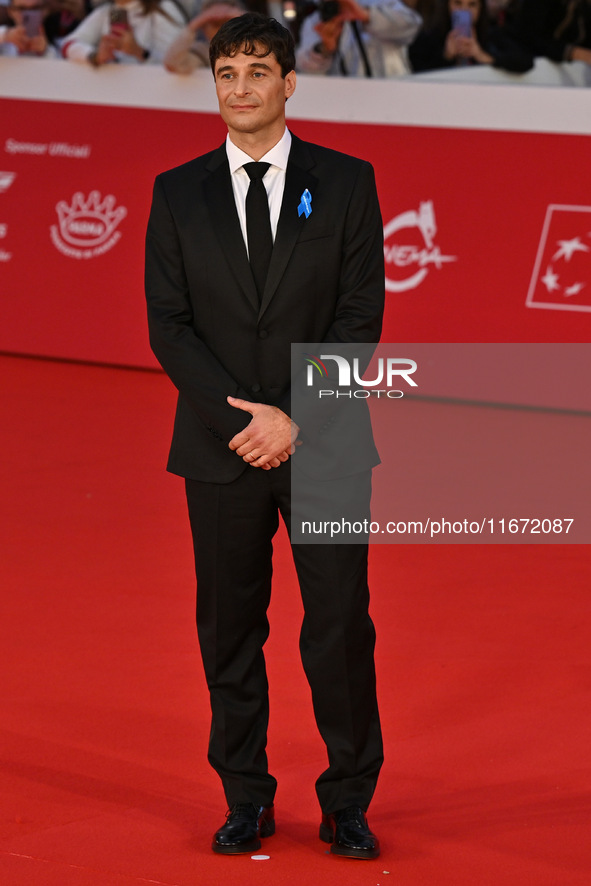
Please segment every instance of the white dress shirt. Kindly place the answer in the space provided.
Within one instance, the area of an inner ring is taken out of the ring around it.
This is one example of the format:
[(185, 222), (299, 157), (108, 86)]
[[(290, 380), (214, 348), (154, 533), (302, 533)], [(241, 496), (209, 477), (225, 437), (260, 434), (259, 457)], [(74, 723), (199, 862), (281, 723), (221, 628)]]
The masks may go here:
[[(286, 127), (284, 134), (278, 143), (265, 154), (259, 161), (271, 164), (263, 179), (268, 198), (272, 236), (275, 239), (285, 184), (285, 176), (291, 144), (291, 135)], [(248, 246), (246, 228), (246, 213), (245, 204), (250, 180), (248, 174), (243, 168), (244, 164), (253, 162), (252, 158), (233, 143), (228, 135), (226, 141), (226, 148), (230, 169), (233, 192), (243, 237), (248, 253)]]

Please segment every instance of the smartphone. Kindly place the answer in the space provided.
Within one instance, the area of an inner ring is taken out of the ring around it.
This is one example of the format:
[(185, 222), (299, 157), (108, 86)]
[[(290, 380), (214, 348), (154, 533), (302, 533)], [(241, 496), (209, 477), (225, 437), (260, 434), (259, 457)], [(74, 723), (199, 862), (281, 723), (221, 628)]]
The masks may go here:
[(127, 12), (124, 8), (113, 6), (110, 11), (110, 21), (111, 27), (115, 26), (120, 29), (125, 29), (129, 27)]
[(451, 14), (452, 22), (452, 29), (464, 37), (468, 38), (472, 36), (472, 17), (469, 10), (453, 10)]
[(42, 10), (37, 9), (22, 10), (22, 19), (27, 37), (33, 38), (39, 35), (41, 31), (41, 27), (43, 19), (43, 15)]

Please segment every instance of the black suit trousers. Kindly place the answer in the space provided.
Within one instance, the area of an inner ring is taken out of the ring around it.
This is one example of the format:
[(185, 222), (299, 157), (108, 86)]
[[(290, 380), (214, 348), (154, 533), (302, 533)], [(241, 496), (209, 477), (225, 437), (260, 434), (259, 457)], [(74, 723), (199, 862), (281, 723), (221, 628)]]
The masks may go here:
[[(229, 806), (242, 801), (265, 805), (273, 802), (277, 782), (268, 770), (266, 750), (269, 711), (267, 679), (263, 647), (269, 632), (267, 609), (270, 601), (272, 570), (272, 541), (281, 516), (290, 529), (290, 462), (268, 471), (248, 467), (235, 481), (222, 485), (186, 479), (187, 498), (194, 545), (197, 580), (197, 627), (213, 716), (208, 759), (220, 776)], [(311, 689), (315, 718), (328, 752), (328, 765), (315, 784), (322, 811), (329, 813), (352, 804), (368, 809), (382, 762), (382, 742), (376, 695), (374, 659), (375, 631), (368, 611), (367, 544), (294, 544), (292, 548), (304, 609), (300, 638), (301, 660)], [(359, 475), (369, 492), (372, 474)]]

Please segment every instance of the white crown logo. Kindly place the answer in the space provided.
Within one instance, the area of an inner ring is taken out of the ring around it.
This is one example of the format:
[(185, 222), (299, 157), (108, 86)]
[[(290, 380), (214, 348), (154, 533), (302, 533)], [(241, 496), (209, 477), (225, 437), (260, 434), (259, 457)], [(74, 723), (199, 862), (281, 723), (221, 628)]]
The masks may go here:
[(115, 208), (115, 197), (109, 194), (101, 201), (100, 191), (93, 190), (86, 200), (81, 192), (74, 193), (70, 206), (64, 201), (60, 201), (56, 206), (60, 233), (63, 240), (75, 247), (98, 247), (111, 237), (122, 219), (127, 215), (127, 209), (122, 206)]

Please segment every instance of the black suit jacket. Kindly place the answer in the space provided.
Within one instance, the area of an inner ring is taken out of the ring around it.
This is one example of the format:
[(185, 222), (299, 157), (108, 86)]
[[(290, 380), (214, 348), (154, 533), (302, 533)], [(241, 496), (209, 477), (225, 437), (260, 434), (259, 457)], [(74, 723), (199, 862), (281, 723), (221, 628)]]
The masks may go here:
[[(277, 405), (289, 414), (291, 342), (377, 342), (380, 336), (384, 297), (383, 231), (372, 168), (368, 162), (293, 138), (279, 220), (265, 291), (259, 303), (236, 210), (225, 146), (156, 177), (147, 234), (146, 285), (150, 339), (155, 356), (180, 392), (168, 470), (191, 479), (225, 483), (235, 479), (247, 466), (227, 445), (230, 439), (249, 422), (250, 415), (227, 405), (227, 395)], [(325, 476), (334, 477), (366, 469), (379, 461), (373, 444), (361, 455), (344, 445)], [(298, 216), (298, 206), (305, 188), (312, 194), (312, 214)], [(334, 435), (339, 436), (339, 417), (332, 422)]]

